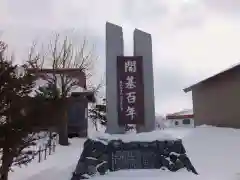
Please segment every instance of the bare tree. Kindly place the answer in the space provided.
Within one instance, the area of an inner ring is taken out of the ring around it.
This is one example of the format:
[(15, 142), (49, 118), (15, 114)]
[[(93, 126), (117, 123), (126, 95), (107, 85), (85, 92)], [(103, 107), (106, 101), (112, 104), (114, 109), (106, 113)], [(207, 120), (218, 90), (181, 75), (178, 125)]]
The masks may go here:
[(94, 47), (88, 49), (88, 44), (85, 38), (81, 46), (76, 48), (66, 35), (62, 41), (59, 34), (56, 34), (54, 38), (48, 45), (48, 50), (41, 53), (36, 52), (36, 44), (33, 45), (30, 52), (29, 57), (28, 63), (33, 70), (37, 73), (41, 74), (41, 77), (47, 82), (47, 86), (51, 89), (54, 99), (61, 99), (64, 104), (62, 106), (63, 108), (58, 112), (62, 114), (59, 123), (59, 144), (64, 145), (68, 145), (68, 141), (67, 120), (68, 122), (66, 102), (71, 92), (75, 90), (80, 86), (85, 89), (89, 88), (91, 91), (98, 92), (102, 85), (90, 85), (90, 87), (87, 87), (86, 80), (92, 77), (93, 73), (93, 66), (97, 59), (94, 53)]

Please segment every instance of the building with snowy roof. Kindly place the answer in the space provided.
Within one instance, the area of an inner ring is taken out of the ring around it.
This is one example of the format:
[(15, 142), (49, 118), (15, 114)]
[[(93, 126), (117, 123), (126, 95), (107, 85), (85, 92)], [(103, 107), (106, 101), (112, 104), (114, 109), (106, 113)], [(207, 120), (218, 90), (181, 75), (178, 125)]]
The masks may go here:
[(182, 110), (182, 111), (171, 114), (166, 115), (167, 127), (194, 127), (194, 116), (193, 111), (192, 109), (188, 109), (186, 110)]
[(68, 103), (68, 129), (69, 137), (74, 136), (87, 137), (88, 121), (88, 104), (94, 102), (96, 100), (93, 92), (87, 90), (86, 85), (86, 77), (84, 72), (77, 68), (52, 69), (48, 69), (44, 68), (46, 69), (29, 69), (30, 72), (37, 74), (38, 78), (36, 81), (36, 85), (32, 94), (30, 95), (34, 96), (35, 92), (38, 88), (47, 84), (47, 78), (53, 78), (55, 75), (57, 79), (57, 85), (60, 90), (61, 88), (61, 75), (65, 74), (64, 78), (66, 75), (70, 79), (76, 80), (77, 84), (73, 87), (71, 92), (67, 95), (69, 100)]

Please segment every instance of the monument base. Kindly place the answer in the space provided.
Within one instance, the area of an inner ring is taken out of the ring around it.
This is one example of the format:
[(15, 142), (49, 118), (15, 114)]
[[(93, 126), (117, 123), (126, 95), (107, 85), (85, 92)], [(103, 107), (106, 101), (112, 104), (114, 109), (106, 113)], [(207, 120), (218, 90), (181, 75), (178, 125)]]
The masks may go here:
[(167, 138), (160, 138), (150, 141), (151, 138), (146, 138), (146, 136), (153, 137), (154, 133), (150, 132), (151, 133), (142, 133), (134, 135), (132, 139), (126, 138), (129, 135), (118, 135), (114, 138), (115, 135), (105, 135), (105, 137), (99, 137), (96, 139), (87, 139), (84, 144), (84, 148), (76, 168), (74, 172), (71, 180), (87, 179), (93, 176), (98, 174), (103, 175), (110, 171), (115, 171), (123, 169), (155, 169), (168, 170), (174, 172), (184, 168), (189, 171), (195, 174), (198, 174), (193, 166), (190, 161), (186, 154), (185, 148), (183, 146), (181, 139)]

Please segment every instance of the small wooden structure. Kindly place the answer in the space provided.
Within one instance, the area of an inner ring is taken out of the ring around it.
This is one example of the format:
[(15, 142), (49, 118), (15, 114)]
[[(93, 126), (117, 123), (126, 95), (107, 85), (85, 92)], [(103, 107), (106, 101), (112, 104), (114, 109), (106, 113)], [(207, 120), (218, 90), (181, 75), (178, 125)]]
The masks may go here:
[(71, 78), (76, 78), (78, 82), (78, 86), (82, 88), (82, 91), (74, 92), (73, 91), (67, 101), (68, 105), (67, 104), (68, 110), (68, 131), (69, 137), (77, 136), (80, 137), (87, 137), (88, 121), (88, 103), (91, 102), (95, 102), (95, 100), (94, 93), (92, 92), (87, 91), (86, 86), (86, 78), (85, 73), (81, 71), (82, 70), (76, 68), (54, 69), (49, 69), (46, 68), (42, 69), (29, 69), (29, 71), (38, 75), (39, 79), (46, 80), (47, 77), (46, 74), (50, 74), (59, 75), (63, 74), (67, 75)]

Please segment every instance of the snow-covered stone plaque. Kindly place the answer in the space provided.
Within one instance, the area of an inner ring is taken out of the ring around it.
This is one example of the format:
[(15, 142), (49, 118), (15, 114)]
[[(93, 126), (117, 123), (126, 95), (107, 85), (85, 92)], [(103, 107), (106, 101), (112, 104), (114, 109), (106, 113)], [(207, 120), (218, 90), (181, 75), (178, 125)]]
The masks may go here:
[(172, 140), (145, 142), (138, 141), (130, 142), (125, 142), (119, 139), (107, 141), (106, 139), (101, 141), (89, 139), (84, 143), (84, 148), (81, 156), (79, 160), (76, 168), (74, 172), (71, 180), (76, 180), (85, 179), (94, 175), (98, 174), (103, 175), (111, 171), (115, 171), (125, 169), (158, 169), (167, 170), (175, 172), (181, 169), (185, 169), (197, 175), (197, 172), (191, 163), (190, 159), (187, 156), (181, 140)]

